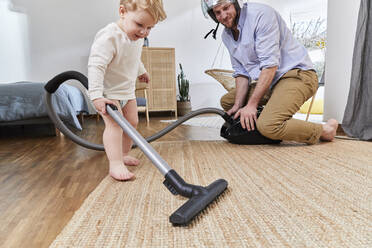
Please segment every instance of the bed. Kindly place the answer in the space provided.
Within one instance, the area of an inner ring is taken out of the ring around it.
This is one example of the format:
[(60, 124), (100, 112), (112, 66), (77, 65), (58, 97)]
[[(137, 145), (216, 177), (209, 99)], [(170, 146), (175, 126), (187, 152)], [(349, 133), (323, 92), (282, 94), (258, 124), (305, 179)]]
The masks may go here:
[[(45, 83), (33, 82), (18, 82), (10, 83), (0, 84), (0, 135), (22, 134), (49, 135), (57, 135), (54, 126), (48, 116), (46, 106), (44, 102), (45, 94), (44, 87)], [(80, 87), (72, 86), (74, 83), (61, 85), (54, 95), (52, 101), (56, 111), (65, 124), (77, 130), (83, 130), (77, 116), (84, 114), (92, 114), (94, 111), (86, 94)]]

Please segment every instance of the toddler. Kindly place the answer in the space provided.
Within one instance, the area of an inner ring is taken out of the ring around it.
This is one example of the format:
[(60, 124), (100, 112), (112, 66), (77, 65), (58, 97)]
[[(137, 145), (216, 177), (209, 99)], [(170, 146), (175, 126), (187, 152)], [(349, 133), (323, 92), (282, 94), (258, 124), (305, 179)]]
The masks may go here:
[(166, 16), (163, 6), (162, 0), (121, 0), (119, 8), (120, 19), (117, 22), (109, 24), (97, 33), (91, 49), (88, 65), (89, 95), (95, 107), (104, 120), (105, 126), (103, 134), (103, 142), (109, 162), (109, 173), (115, 180), (131, 180), (135, 175), (129, 171), (126, 166), (134, 166), (139, 164), (139, 160), (128, 155), (133, 141), (123, 132), (121, 128), (106, 112), (106, 104), (114, 104), (129, 122), (132, 126), (137, 127), (138, 121), (138, 116), (135, 92), (135, 83), (137, 78), (143, 82), (149, 83), (149, 77), (140, 59), (144, 40), (157, 22), (164, 20)]

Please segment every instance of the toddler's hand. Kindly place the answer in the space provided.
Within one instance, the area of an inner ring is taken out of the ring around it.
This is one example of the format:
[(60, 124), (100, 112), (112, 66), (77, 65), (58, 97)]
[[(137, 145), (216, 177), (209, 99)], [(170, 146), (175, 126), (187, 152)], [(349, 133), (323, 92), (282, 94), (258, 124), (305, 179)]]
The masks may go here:
[(97, 111), (103, 114), (106, 114), (106, 104), (111, 104), (115, 105), (116, 104), (112, 101), (108, 99), (104, 98), (98, 98), (94, 100), (93, 103)]
[(148, 74), (146, 73), (143, 74), (139, 76), (138, 75), (138, 80), (141, 82), (149, 83), (150, 79)]

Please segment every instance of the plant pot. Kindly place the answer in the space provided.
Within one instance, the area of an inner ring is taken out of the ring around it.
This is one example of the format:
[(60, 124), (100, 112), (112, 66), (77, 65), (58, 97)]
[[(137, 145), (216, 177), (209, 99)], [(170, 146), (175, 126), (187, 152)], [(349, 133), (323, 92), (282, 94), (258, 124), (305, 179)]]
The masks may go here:
[(190, 112), (191, 112), (191, 103), (190, 101), (186, 101), (180, 102), (182, 101), (177, 101), (177, 114), (180, 116), (182, 116)]

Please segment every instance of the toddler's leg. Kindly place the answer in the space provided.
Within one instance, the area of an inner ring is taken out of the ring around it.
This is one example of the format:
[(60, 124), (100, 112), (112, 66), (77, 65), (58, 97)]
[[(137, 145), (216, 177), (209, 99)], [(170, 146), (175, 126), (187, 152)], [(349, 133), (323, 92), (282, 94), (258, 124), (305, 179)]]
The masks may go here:
[[(136, 128), (138, 123), (138, 114), (136, 100), (132, 99), (133, 100), (129, 100), (122, 110), (124, 116), (133, 127)], [(123, 153), (123, 160), (125, 165), (131, 166), (135, 166), (139, 164), (139, 160), (135, 158), (128, 155), (129, 152), (133, 143), (129, 136), (124, 132), (123, 133), (122, 137), (123, 141), (123, 145), (122, 149)]]
[(105, 149), (106, 154), (108, 158), (110, 167), (110, 175), (117, 180), (127, 180), (131, 179), (134, 175), (124, 166), (123, 162), (122, 145), (122, 141), (121, 137), (123, 132), (120, 126), (108, 115), (101, 115), (105, 123), (105, 128), (103, 134), (103, 141)]

